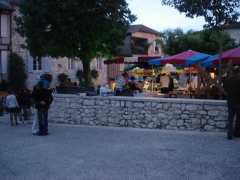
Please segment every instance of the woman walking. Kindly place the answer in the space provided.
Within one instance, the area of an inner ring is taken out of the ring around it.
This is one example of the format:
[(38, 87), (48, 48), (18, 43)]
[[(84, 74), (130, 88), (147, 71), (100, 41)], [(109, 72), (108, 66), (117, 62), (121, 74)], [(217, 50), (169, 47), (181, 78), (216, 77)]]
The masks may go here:
[(18, 125), (18, 119), (17, 121), (18, 114), (18, 110), (19, 106), (16, 96), (13, 92), (14, 91), (9, 91), (9, 95), (6, 98), (6, 105), (10, 115), (10, 120), (11, 126)]

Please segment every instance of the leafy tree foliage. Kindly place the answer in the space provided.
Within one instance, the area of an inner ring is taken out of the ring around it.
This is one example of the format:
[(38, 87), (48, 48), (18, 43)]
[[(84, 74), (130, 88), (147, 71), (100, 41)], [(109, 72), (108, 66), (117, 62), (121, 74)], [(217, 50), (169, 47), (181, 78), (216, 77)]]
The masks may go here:
[(72, 58), (78, 57), (82, 61), (84, 70), (84, 78), (87, 83), (91, 83), (91, 78), (90, 63), (93, 58), (97, 56), (102, 56), (114, 54), (117, 46), (122, 43), (123, 40), (128, 27), (135, 19), (128, 7), (126, 0), (118, 0), (114, 1), (104, 0), (83, 0), (79, 1), (73, 0), (58, 0), (54, 1), (44, 0), (27, 0), (20, 8), (20, 12), (22, 16), (17, 18), (18, 30), (22, 36), (26, 38), (27, 47), (33, 57), (41, 57), (47, 55), (55, 57), (64, 56)]
[(180, 11), (181, 12), (186, 13), (186, 16), (193, 18), (195, 16), (200, 16), (204, 17), (206, 22), (207, 22), (207, 26), (212, 27), (218, 27), (222, 25), (227, 24), (234, 22), (238, 20), (240, 14), (239, 11), (240, 5), (240, 1), (238, 0), (162, 0), (163, 5), (168, 5), (174, 7)]
[(185, 33), (180, 29), (177, 29), (173, 30), (166, 30), (166, 31), (162, 33), (162, 44), (163, 50), (166, 54), (173, 55), (190, 49), (194, 50), (211, 54), (217, 54), (219, 49), (218, 46), (218, 40), (220, 37), (223, 41), (223, 50), (227, 50), (237, 46), (236, 45), (234, 41), (235, 40), (232, 40), (228, 34), (222, 32), (210, 30), (205, 30), (197, 32), (189, 31)]
[(25, 71), (25, 67), (22, 58), (18, 55), (14, 53), (10, 55), (8, 63), (8, 80), (9, 86), (12, 90), (16, 90), (23, 89), (25, 87), (25, 83), (27, 78), (27, 75)]

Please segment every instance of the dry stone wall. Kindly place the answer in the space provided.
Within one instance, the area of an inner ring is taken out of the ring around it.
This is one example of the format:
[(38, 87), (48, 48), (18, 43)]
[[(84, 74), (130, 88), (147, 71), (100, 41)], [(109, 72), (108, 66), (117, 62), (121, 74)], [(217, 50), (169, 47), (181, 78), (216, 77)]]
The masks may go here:
[(98, 126), (130, 127), (139, 128), (143, 128), (179, 130), (190, 130), (213, 131), (223, 131), (226, 129), (227, 115), (227, 107), (225, 101), (206, 100), (186, 99), (169, 99), (128, 97), (82, 97), (78, 95), (59, 95), (55, 95), (54, 101), (49, 113), (49, 118), (50, 122), (58, 123), (87, 125)]

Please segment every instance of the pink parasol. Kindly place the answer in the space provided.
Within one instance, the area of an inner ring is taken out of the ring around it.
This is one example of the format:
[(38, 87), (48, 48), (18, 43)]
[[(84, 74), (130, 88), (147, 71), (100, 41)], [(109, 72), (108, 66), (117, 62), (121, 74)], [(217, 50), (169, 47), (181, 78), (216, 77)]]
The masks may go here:
[(161, 64), (167, 64), (182, 65), (186, 64), (187, 59), (199, 53), (199, 52), (191, 50), (190, 50), (183, 52), (179, 54), (172, 56), (170, 56), (160, 61)]
[(227, 51), (222, 54), (221, 57), (220, 57), (214, 61), (214, 64), (218, 64), (220, 59), (225, 60), (223, 61), (232, 60), (232, 63), (235, 64), (240, 64), (240, 47), (236, 48), (235, 48)]

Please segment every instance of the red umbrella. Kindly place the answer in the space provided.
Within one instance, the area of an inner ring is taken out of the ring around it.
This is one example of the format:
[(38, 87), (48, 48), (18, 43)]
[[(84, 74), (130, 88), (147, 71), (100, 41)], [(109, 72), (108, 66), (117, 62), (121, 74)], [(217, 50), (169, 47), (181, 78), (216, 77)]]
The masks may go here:
[(223, 61), (227, 60), (225, 61), (230, 60), (232, 60), (232, 63), (235, 64), (240, 64), (240, 47), (236, 48), (235, 48), (227, 51), (223, 53), (221, 57), (218, 57), (220, 58), (216, 60), (215, 59), (214, 64), (218, 64), (220, 59), (225, 60)]
[(187, 59), (199, 53), (200, 52), (189, 50), (184, 52), (183, 52), (179, 54), (172, 56), (170, 56), (160, 61), (161, 64), (167, 64), (182, 65), (186, 64)]

